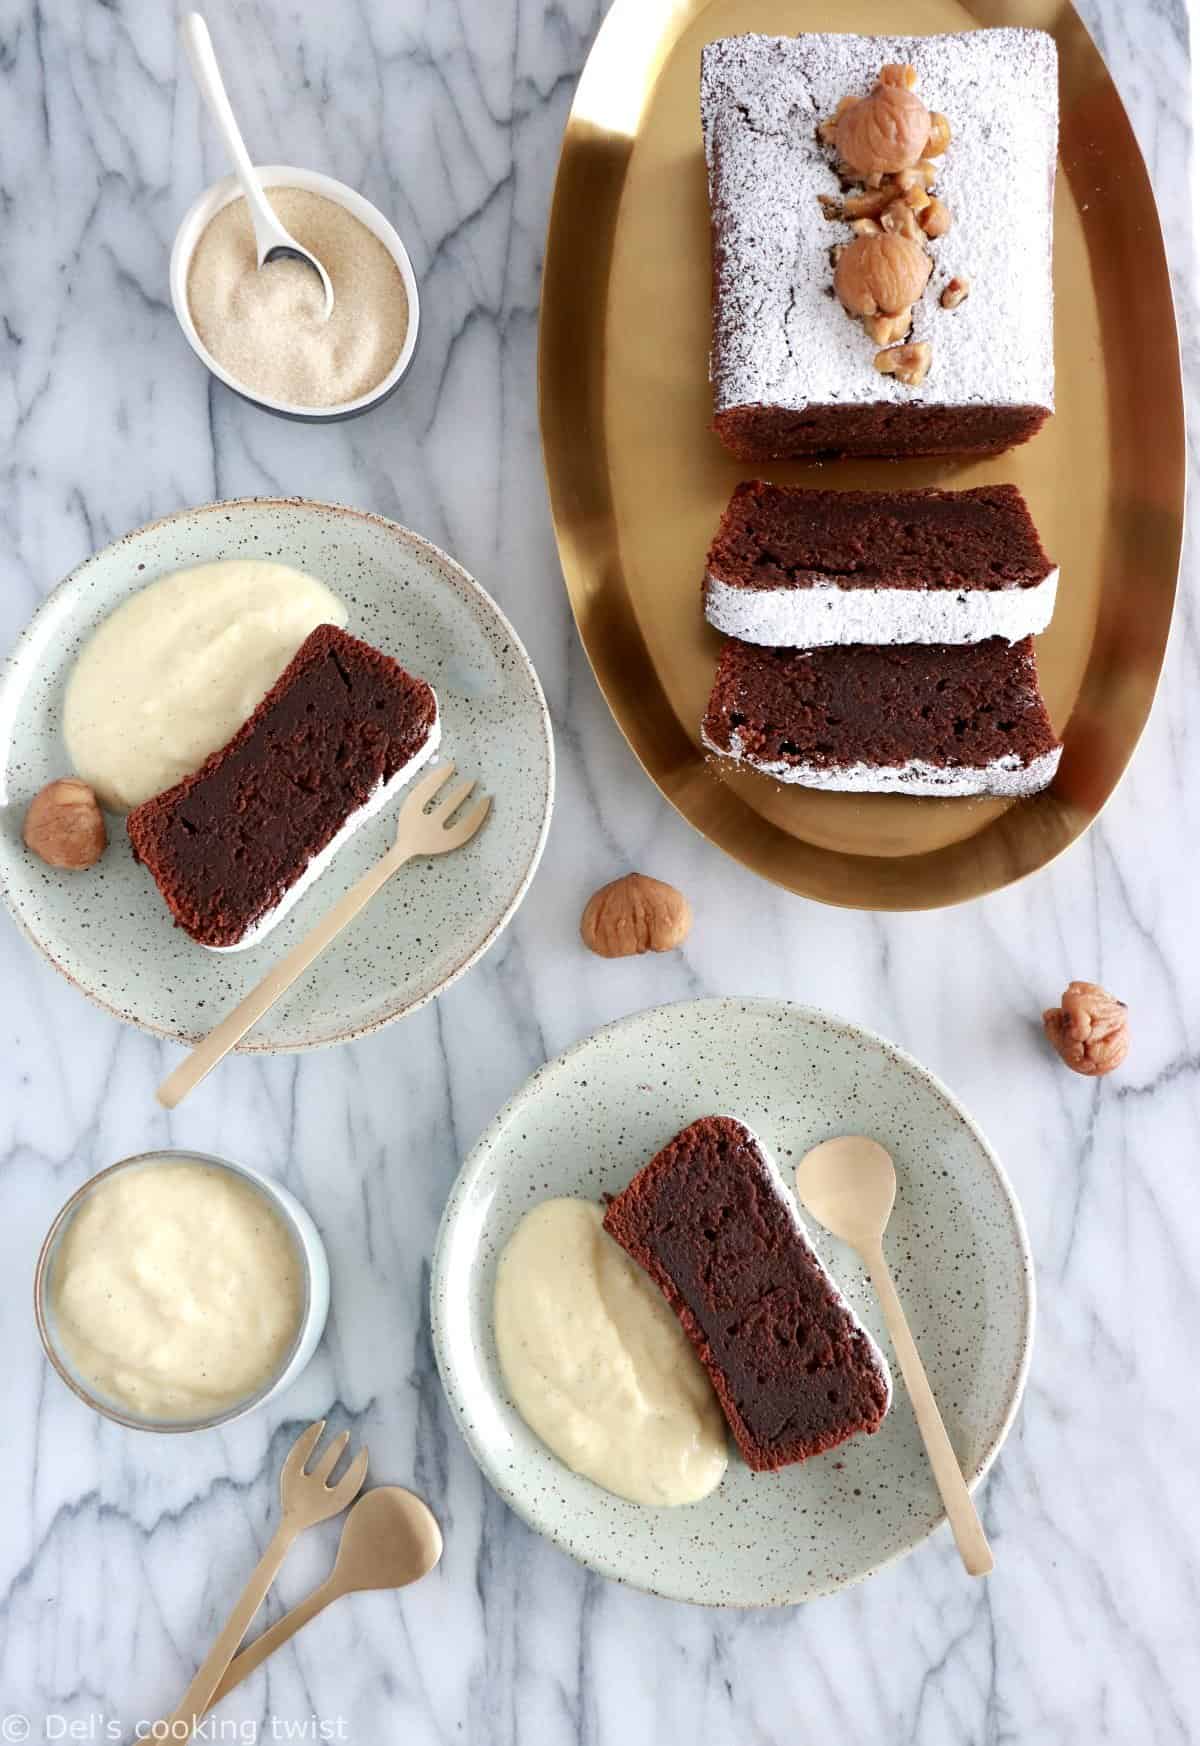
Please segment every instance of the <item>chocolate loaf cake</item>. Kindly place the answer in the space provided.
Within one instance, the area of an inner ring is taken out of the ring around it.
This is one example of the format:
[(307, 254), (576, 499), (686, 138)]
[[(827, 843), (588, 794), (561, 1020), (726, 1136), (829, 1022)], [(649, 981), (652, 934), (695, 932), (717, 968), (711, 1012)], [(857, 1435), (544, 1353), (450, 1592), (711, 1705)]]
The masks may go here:
[(862, 645), (812, 650), (772, 649), (730, 639), (724, 647), (702, 729), (703, 743), (723, 757), (741, 761), (782, 781), (825, 789), (922, 795), (1029, 795), (1049, 785), (1062, 754), (1038, 686), (1032, 642), (1010, 644), (995, 638), (980, 643), (954, 646), (912, 644), (877, 647)]
[(752, 1470), (771, 1471), (831, 1449), (857, 1433), (877, 1431), (890, 1405), (891, 1383), (886, 1363), (813, 1251), (783, 1182), (757, 1139), (742, 1123), (727, 1116), (700, 1118), (673, 1138), (608, 1206), (604, 1227), (649, 1274), (672, 1306), (713, 1384), (741, 1454)]
[(961, 491), (831, 491), (779, 486), (756, 480), (736, 488), (708, 554), (705, 594), (706, 616), (717, 629), (751, 643), (808, 648), (850, 643), (968, 643), (996, 636), (1013, 642), (1046, 628), (1053, 612), (1058, 572), (1046, 555), (1020, 491), (1008, 484)]
[(342, 842), (385, 803), (434, 752), (441, 736), (437, 701), (432, 688), (389, 657), (333, 625), (321, 625), (309, 635), (270, 692), (236, 734), (194, 774), (131, 811), (126, 823), (135, 858), (147, 866), (178, 924), (197, 942), (215, 951), (243, 948), (264, 937), (326, 866)]
[[(713, 331), (710, 363), (715, 430), (734, 455), (753, 461), (821, 453), (882, 456), (995, 454), (1034, 435), (1053, 408), (1052, 209), (1057, 147), (1057, 58), (1052, 37), (1031, 29), (984, 29), (959, 35), (904, 37), (825, 35), (728, 37), (707, 44), (702, 53), (701, 104), (713, 241)], [(856, 245), (835, 144), (823, 144), (817, 133), (848, 97), (864, 98), (887, 65), (915, 71), (916, 97), (950, 124), (949, 145), (931, 155), (939, 212), (951, 226), (917, 242), (931, 268), (924, 290), (918, 288), (907, 332), (871, 337), (835, 296), (831, 251)], [(910, 383), (874, 360), (893, 337), (929, 350), (923, 379)]]

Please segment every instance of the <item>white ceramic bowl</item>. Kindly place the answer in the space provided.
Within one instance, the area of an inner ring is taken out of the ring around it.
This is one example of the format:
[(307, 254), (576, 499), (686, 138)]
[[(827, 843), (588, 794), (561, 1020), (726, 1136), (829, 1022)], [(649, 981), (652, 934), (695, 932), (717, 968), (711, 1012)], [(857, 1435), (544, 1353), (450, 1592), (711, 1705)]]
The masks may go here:
[[(167, 1433), (191, 1432), (228, 1424), (266, 1403), (296, 1380), (311, 1359), (325, 1328), (330, 1298), (330, 1273), (324, 1244), (309, 1214), (287, 1189), (250, 1168), (218, 1157), (185, 1149), (166, 1149), (124, 1159), (93, 1176), (70, 1197), (53, 1221), (39, 1253), (34, 1282), (35, 1316), (43, 1347), (54, 1369), (73, 1392), (100, 1414), (128, 1428)], [(60, 1241), (75, 1214), (97, 1185), (118, 1172), (141, 1168), (154, 1169), (158, 1162), (190, 1161), (217, 1168), (248, 1181), (274, 1206), (291, 1235), (304, 1267), (305, 1303), (295, 1341), (279, 1372), (254, 1394), (211, 1417), (195, 1420), (158, 1420), (127, 1413), (111, 1401), (93, 1392), (78, 1374), (58, 1344), (49, 1293), (53, 1263)]]
[(187, 283), (192, 256), (200, 237), (216, 213), (241, 195), (240, 184), (232, 175), (212, 185), (193, 203), (178, 229), (171, 255), (169, 277), (171, 297), (177, 319), (193, 351), (217, 379), (243, 398), (276, 415), (304, 422), (326, 423), (354, 417), (380, 404), (396, 389), (411, 363), (418, 337), (420, 312), (417, 283), (408, 254), (396, 230), (370, 202), (349, 186), (317, 172), (286, 165), (256, 166), (256, 173), (264, 188), (289, 187), (315, 193), (342, 205), (383, 243), (393, 258), (402, 277), (408, 301), (409, 321), (403, 347), (390, 372), (373, 390), (355, 400), (328, 407), (313, 408), (276, 400), (254, 392), (224, 369), (202, 343), (193, 322), (187, 296)]

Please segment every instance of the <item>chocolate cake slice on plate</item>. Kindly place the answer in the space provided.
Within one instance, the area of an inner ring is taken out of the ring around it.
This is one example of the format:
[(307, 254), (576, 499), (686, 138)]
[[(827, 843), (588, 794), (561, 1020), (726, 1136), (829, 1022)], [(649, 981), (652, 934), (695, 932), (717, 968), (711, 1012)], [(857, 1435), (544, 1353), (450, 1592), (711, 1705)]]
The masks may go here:
[(194, 939), (212, 950), (232, 950), (255, 944), (282, 918), (354, 830), (382, 808), (437, 748), (441, 736), (438, 703), (432, 688), (389, 657), (333, 625), (321, 625), (309, 635), (275, 685), (231, 740), (192, 775), (131, 811), (126, 823), (135, 858), (148, 867), (177, 923)]
[(724, 1115), (695, 1120), (664, 1147), (607, 1206), (604, 1228), (649, 1273), (671, 1306), (710, 1377), (743, 1458), (756, 1471), (774, 1470), (834, 1448), (855, 1433), (877, 1431), (890, 1405), (891, 1381), (886, 1362), (812, 1249), (793, 1203), (764, 1148), (744, 1123)]
[(829, 647), (812, 650), (764, 647), (732, 639), (725, 644), (702, 728), (703, 743), (722, 757), (744, 763), (783, 782), (833, 790), (953, 796), (989, 794), (1010, 797), (1034, 794), (1051, 783), (1062, 753), (1039, 689), (1032, 642), (1026, 639), (1014, 645), (996, 637), (980, 643), (951, 646), (923, 644)]
[(1021, 492), (1007, 484), (964, 490), (826, 491), (753, 481), (737, 486), (708, 554), (705, 599), (706, 617), (718, 630), (756, 644), (807, 648), (841, 644), (968, 643), (1000, 636), (1011, 642), (1044, 630), (1054, 610), (1058, 571), (1044, 551)]

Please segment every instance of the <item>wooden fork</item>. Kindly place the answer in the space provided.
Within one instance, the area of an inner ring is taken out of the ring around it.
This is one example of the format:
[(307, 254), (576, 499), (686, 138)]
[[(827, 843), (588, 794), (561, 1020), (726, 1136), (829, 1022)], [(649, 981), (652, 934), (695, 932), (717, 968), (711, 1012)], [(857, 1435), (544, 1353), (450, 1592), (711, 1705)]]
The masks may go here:
[(175, 1741), (189, 1739), (211, 1701), (288, 1550), (301, 1531), (340, 1512), (355, 1498), (364, 1483), (368, 1462), (367, 1450), (361, 1450), (335, 1485), (327, 1483), (349, 1440), (349, 1431), (339, 1434), (309, 1473), (304, 1470), (324, 1431), (324, 1419), (306, 1428), (291, 1450), (282, 1469), (280, 1485), (282, 1510), (279, 1525), (223, 1629), (163, 1732), (157, 1730), (152, 1737)]
[(441, 855), (465, 844), (482, 827), (490, 809), (490, 797), (483, 796), (455, 823), (453, 817), (477, 786), (473, 781), (459, 782), (441, 802), (426, 813), (425, 809), (456, 771), (452, 763), (438, 766), (410, 792), (399, 814), (394, 845), (343, 897), (311, 932), (203, 1039), (157, 1089), (157, 1101), (171, 1109), (193, 1090), (329, 945), (402, 865), (415, 857)]

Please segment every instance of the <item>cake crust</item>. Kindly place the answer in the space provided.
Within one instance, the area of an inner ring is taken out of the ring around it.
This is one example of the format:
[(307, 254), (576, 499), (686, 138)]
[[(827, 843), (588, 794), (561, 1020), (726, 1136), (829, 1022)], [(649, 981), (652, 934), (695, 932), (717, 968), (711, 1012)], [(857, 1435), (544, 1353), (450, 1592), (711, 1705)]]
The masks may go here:
[(703, 1117), (676, 1135), (608, 1206), (604, 1227), (649, 1274), (671, 1305), (712, 1381), (743, 1459), (755, 1471), (772, 1471), (833, 1448), (854, 1434), (877, 1431), (890, 1405), (890, 1378), (882, 1356), (820, 1262), (764, 1150), (746, 1125), (728, 1116)]

